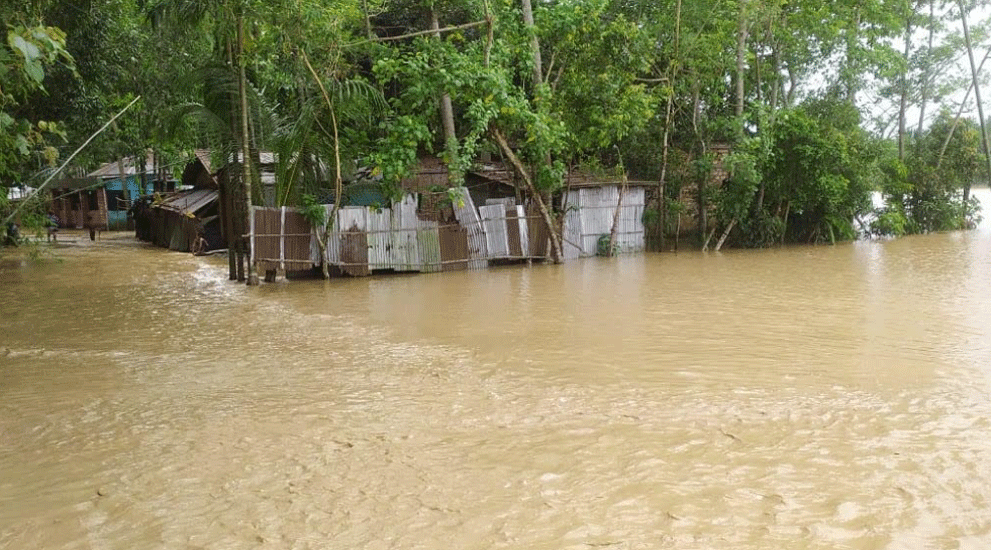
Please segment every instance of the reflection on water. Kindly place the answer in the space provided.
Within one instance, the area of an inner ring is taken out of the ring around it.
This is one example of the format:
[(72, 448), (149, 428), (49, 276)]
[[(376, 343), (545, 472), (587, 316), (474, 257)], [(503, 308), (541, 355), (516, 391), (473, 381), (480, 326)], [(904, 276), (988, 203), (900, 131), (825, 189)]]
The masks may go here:
[(227, 282), (224, 261), (166, 252), (122, 238), (60, 249), (64, 262), (0, 263), (0, 549), (177, 548), (525, 548), (529, 549), (648, 548), (987, 548), (991, 542), (991, 411), (989, 403), (991, 227), (972, 231), (825, 247), (654, 255), (482, 272), (282, 283), (251, 289)]

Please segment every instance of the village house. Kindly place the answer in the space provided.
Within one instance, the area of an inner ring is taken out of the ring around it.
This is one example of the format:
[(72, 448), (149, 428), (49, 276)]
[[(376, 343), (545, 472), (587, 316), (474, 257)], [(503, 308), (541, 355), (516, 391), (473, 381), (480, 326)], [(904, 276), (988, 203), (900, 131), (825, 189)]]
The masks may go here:
[(141, 196), (158, 191), (174, 191), (176, 183), (164, 170), (156, 176), (154, 155), (150, 153), (141, 167), (138, 157), (129, 157), (106, 164), (84, 176), (64, 178), (51, 185), (52, 211), (59, 218), (61, 226), (67, 228), (93, 228), (99, 230), (115, 230), (126, 229), (128, 222), (128, 212), (134, 200)]
[[(324, 254), (300, 214), (292, 208), (254, 207), (248, 230), (252, 257), (268, 280), (274, 280), (274, 272), (308, 271), (327, 257), (330, 273), (359, 276), (380, 272), (426, 272), (484, 268), (492, 264), (543, 259), (549, 255), (548, 238), (542, 217), (523, 198), (524, 194), (513, 173), (502, 163), (485, 158), (466, 174), (463, 188), (450, 189), (447, 168), (437, 157), (422, 157), (412, 175), (399, 183), (404, 196), (392, 203), (375, 178), (366, 173), (363, 178), (346, 186)], [(567, 177), (563, 203), (556, 205), (565, 212), (564, 225), (565, 241), (564, 260), (603, 254), (603, 239), (608, 250), (609, 238), (614, 238), (613, 252), (639, 252), (645, 249), (645, 233), (642, 220), (647, 187), (656, 186), (656, 182), (627, 181), (623, 176), (600, 176), (573, 170)]]
[(136, 235), (139, 239), (176, 251), (200, 253), (225, 247), (221, 231), (218, 181), (211, 170), (210, 151), (197, 150), (183, 171), (180, 190), (170, 193), (156, 193), (134, 204), (132, 211), (135, 222)]

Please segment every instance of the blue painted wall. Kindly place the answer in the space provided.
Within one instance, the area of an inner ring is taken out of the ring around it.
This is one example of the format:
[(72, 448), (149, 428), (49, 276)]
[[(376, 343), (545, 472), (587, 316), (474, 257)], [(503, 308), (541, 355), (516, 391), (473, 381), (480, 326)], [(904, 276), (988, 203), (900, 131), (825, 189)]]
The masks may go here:
[[(131, 200), (141, 195), (151, 194), (154, 190), (153, 184), (149, 181), (143, 190), (140, 184), (140, 178), (135, 176), (128, 176), (125, 181), (119, 178), (106, 181), (105, 186), (108, 193), (108, 224), (111, 229), (121, 229), (126, 225), (127, 217), (127, 210), (115, 210), (116, 206), (116, 197), (120, 195), (125, 185)], [(111, 193), (114, 191), (118, 193)]]

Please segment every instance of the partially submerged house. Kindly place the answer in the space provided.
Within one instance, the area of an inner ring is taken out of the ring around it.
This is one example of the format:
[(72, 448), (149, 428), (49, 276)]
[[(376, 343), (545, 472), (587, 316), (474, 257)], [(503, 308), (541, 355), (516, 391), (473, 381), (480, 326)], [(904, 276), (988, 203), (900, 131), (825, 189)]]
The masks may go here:
[[(400, 182), (399, 186), (405, 192), (418, 196), (418, 211), (421, 217), (438, 220), (442, 218), (448, 220), (453, 219), (453, 211), (451, 197), (446, 190), (450, 187), (448, 168), (440, 158), (433, 156), (422, 156), (411, 175)], [(516, 187), (512, 171), (500, 162), (484, 158), (464, 175), (464, 186), (468, 191), (475, 205), (485, 205), (489, 200), (513, 198), (522, 205), (520, 193)]]
[(565, 177), (563, 254), (566, 259), (593, 256), (610, 252), (608, 248), (609, 239), (614, 238), (612, 253), (626, 253), (643, 252), (646, 247), (645, 231), (643, 217), (648, 189), (657, 186), (656, 182), (642, 181), (627, 181), (624, 175), (602, 175), (573, 170)]
[(83, 177), (62, 179), (53, 185), (51, 190), (52, 196), (51, 210), (58, 217), (60, 226), (64, 228), (77, 228), (92, 227), (100, 229), (105, 229), (109, 227), (109, 204), (107, 191), (100, 180), (93, 178)]
[[(498, 162), (482, 162), (466, 175), (464, 187), (449, 189), (447, 168), (438, 159), (424, 158), (412, 175), (399, 184), (405, 196), (391, 203), (376, 182), (367, 180), (347, 186), (322, 255), (318, 239), (309, 233), (309, 225), (296, 209), (253, 207), (248, 229), (252, 257), (270, 279), (278, 269), (287, 272), (307, 270), (327, 258), (331, 273), (361, 276), (381, 271), (426, 272), (485, 268), (491, 264), (544, 258), (549, 254), (548, 235), (543, 219), (532, 205), (520, 201), (524, 194), (511, 172)], [(565, 259), (601, 254), (603, 241), (615, 235), (614, 252), (635, 252), (645, 250), (642, 218), (647, 188), (656, 182), (627, 182), (623, 176), (605, 177), (573, 172), (566, 182), (564, 206)], [(326, 205), (328, 215), (334, 206)]]
[(217, 180), (211, 170), (209, 151), (198, 150), (183, 171), (181, 191), (169, 193), (157, 193), (135, 204), (133, 211), (137, 237), (159, 246), (182, 252), (204, 252), (224, 247), (220, 224), (219, 190)]
[(129, 157), (105, 164), (85, 176), (65, 178), (51, 185), (53, 213), (59, 218), (62, 227), (73, 228), (92, 227), (96, 229), (124, 229), (128, 222), (128, 212), (136, 198), (160, 190), (175, 190), (175, 181), (164, 172), (155, 174), (155, 158), (150, 152), (143, 164), (138, 157)]

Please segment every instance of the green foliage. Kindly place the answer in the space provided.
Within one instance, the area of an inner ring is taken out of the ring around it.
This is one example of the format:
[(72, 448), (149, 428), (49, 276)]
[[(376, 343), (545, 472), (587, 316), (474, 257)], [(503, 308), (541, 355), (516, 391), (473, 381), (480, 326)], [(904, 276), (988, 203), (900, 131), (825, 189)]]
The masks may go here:
[(59, 63), (64, 64), (71, 69), (73, 61), (65, 47), (65, 35), (60, 29), (39, 25), (30, 26), (13, 25), (6, 28), (6, 44), (0, 44), (0, 185), (0, 191), (6, 196), (6, 187), (18, 181), (23, 181), (25, 171), (32, 171), (54, 164), (58, 157), (58, 152), (51, 142), (65, 139), (65, 130), (58, 122), (34, 119), (18, 115), (24, 104), (30, 102), (34, 97), (46, 93), (44, 82), (47, 70)]
[(596, 242), (597, 243), (596, 254), (599, 256), (611, 257), (617, 255), (619, 252), (619, 245), (614, 243), (611, 247), (610, 244), (610, 235), (606, 234), (599, 237)]
[(771, 149), (765, 166), (766, 190), (765, 205), (787, 210), (787, 238), (801, 242), (835, 241), (855, 238), (854, 218), (868, 210), (872, 168), (877, 161), (865, 132), (856, 125), (857, 117), (842, 114), (852, 108), (846, 103), (826, 98), (810, 102), (802, 108), (780, 113), (774, 125)]
[(739, 224), (740, 246), (751, 248), (759, 248), (768, 247), (783, 242), (786, 226), (784, 216), (772, 214), (765, 209), (760, 209), (753, 215), (743, 219)]
[(314, 195), (308, 194), (304, 194), (301, 198), (301, 212), (305, 219), (310, 223), (312, 227), (317, 228), (324, 226), (327, 222), (327, 215), (326, 208), (318, 202)]
[(370, 161), (373, 168), (372, 176), (381, 177), (384, 186), (396, 188), (402, 179), (409, 176), (416, 165), (418, 158), (417, 154), (421, 146), (429, 143), (432, 135), (428, 126), (425, 121), (412, 115), (399, 115), (386, 120), (380, 124), (379, 129), (383, 136), (375, 149), (370, 156)]
[[(682, 187), (700, 185), (720, 228), (736, 220), (733, 244), (762, 247), (781, 242), (833, 242), (854, 236), (854, 220), (870, 210), (869, 192), (880, 189), (888, 204), (872, 225), (876, 233), (893, 234), (968, 226), (977, 214), (962, 200), (981, 167), (976, 126), (943, 115), (912, 140), (902, 161), (889, 141), (864, 132), (856, 101), (876, 82), (881, 98), (898, 98), (908, 85), (907, 101), (919, 103), (928, 82), (957, 85), (945, 72), (960, 52), (959, 42), (938, 25), (954, 13), (941, 3), (930, 21), (926, 3), (882, 0), (796, 1), (710, 0), (565, 0), (534, 3), (535, 28), (524, 26), (518, 0), (369, 1), (151, 0), (91, 0), (86, 9), (58, 0), (0, 7), (6, 37), (0, 48), (0, 183), (7, 185), (56, 160), (60, 142), (79, 143), (117, 108), (139, 94), (145, 100), (84, 152), (83, 167), (154, 147), (159, 152), (211, 147), (224, 160), (246, 140), (253, 149), (278, 152), (278, 204), (301, 204), (337, 180), (367, 166), (393, 199), (423, 153), (439, 153), (450, 169), (449, 187), (459, 187), (481, 152), (500, 152), (493, 142), (495, 131), (504, 136), (543, 196), (559, 199), (567, 167), (624, 165), (635, 179), (664, 180), (665, 195), (644, 212), (645, 223), (658, 225), (664, 211), (671, 232), (676, 228)], [(915, 41), (907, 56), (897, 47), (907, 25), (937, 28), (934, 48)], [(439, 115), (439, 98), (446, 93), (454, 105), (456, 137), (446, 143)], [(715, 159), (701, 153), (730, 142), (733, 153), (721, 162), (728, 175), (724, 182), (710, 181)], [(429, 30), (432, 13), (442, 26), (492, 22), (433, 34), (378, 42), (377, 38)], [(531, 39), (540, 42), (543, 84), (534, 83)], [(249, 133), (245, 137), (238, 126), (242, 95), (248, 106)], [(814, 81), (829, 83), (822, 97), (808, 97)], [(954, 90), (933, 88), (926, 96), (935, 103)], [(247, 84), (241, 91), (238, 68), (243, 64)], [(742, 79), (743, 98), (736, 98), (736, 80)], [(871, 127), (891, 128), (890, 116)], [(244, 22), (244, 35), (236, 41), (237, 22)]]
[(653, 117), (659, 98), (636, 78), (650, 69), (650, 37), (642, 26), (622, 15), (609, 14), (610, 1), (602, 0), (542, 4), (537, 14), (542, 22), (538, 35), (549, 54), (548, 72), (548, 89), (539, 94), (547, 97), (551, 110), (559, 113), (566, 127), (570, 148), (582, 154), (593, 154), (599, 150), (607, 150), (631, 133), (643, 128)]
[(874, 219), (870, 225), (870, 231), (873, 235), (882, 236), (902, 236), (908, 234), (911, 230), (911, 224), (904, 212), (896, 208), (884, 208), (878, 210)]
[(743, 144), (740, 148), (729, 155), (723, 160), (723, 164), (729, 176), (716, 191), (713, 200), (717, 206), (720, 218), (724, 220), (742, 219), (747, 216), (756, 197), (762, 176), (757, 166), (760, 161), (759, 151), (745, 149), (747, 144)]
[(966, 228), (975, 226), (980, 217), (976, 201), (964, 201), (965, 192), (981, 173), (984, 161), (981, 146), (980, 130), (975, 122), (964, 119), (957, 120), (944, 110), (926, 131), (913, 140), (905, 164), (891, 158), (883, 164), (884, 182), (881, 188), (887, 205), (877, 211), (870, 230), (873, 234), (891, 236)]

